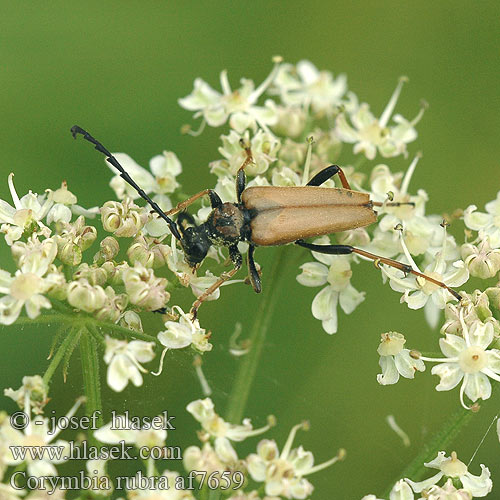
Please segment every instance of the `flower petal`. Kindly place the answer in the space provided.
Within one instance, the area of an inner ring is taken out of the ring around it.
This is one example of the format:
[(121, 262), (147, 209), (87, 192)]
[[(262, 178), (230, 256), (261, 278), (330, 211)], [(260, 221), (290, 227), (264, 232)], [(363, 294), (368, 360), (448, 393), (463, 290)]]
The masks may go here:
[(488, 378), (485, 374), (479, 372), (477, 373), (472, 373), (466, 374), (465, 393), (469, 399), (473, 402), (477, 401), (478, 399), (487, 400), (491, 395), (491, 384)]
[(431, 374), (440, 376), (440, 383), (436, 387), (436, 391), (445, 391), (450, 390), (454, 388), (459, 384), (462, 379), (464, 375), (459, 366), (458, 363), (443, 363), (432, 367)]

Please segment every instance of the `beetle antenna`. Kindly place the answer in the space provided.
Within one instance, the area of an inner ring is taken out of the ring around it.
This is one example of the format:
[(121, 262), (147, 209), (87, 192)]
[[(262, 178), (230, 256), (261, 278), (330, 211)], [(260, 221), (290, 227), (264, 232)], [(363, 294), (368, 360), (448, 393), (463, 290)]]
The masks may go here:
[(415, 207), (415, 203), (413, 202), (372, 202), (373, 207), (374, 206), (380, 206), (378, 207), (385, 206), (396, 207), (408, 205), (414, 207)]
[(120, 172), (120, 176), (138, 192), (138, 193), (167, 224), (174, 237), (181, 241), (182, 238), (175, 222), (166, 215), (163, 211), (132, 178), (125, 170), (114, 156), (98, 141), (86, 131), (78, 126), (76, 125), (71, 128), (71, 133), (76, 140), (78, 134), (82, 135), (84, 139), (88, 141), (94, 145), (96, 150), (105, 155), (106, 161), (114, 167)]

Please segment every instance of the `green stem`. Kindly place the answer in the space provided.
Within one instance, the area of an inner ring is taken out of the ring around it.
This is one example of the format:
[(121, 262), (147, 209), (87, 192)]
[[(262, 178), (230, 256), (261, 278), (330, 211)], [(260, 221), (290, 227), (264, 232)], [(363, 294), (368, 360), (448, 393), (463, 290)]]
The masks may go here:
[(108, 330), (117, 333), (119, 333), (128, 338), (136, 338), (142, 340), (156, 343), (160, 345), (157, 337), (130, 329), (117, 324), (112, 323), (96, 319), (90, 316), (83, 315), (80, 313), (71, 312), (67, 313), (50, 313), (41, 315), (33, 319), (26, 317), (19, 317), (13, 325), (34, 324), (67, 323), (71, 325), (78, 325), (85, 327), (90, 324), (99, 329), (104, 331)]
[(261, 356), (264, 343), (278, 297), (278, 284), (283, 274), (280, 268), (284, 260), (287, 247), (283, 246), (277, 250), (271, 271), (266, 277), (266, 287), (260, 299), (259, 306), (256, 312), (255, 319), (249, 338), (250, 344), (250, 350), (242, 359), (230, 396), (226, 416), (228, 421), (235, 424), (241, 422), (250, 391)]
[(99, 361), (99, 354), (97, 348), (96, 341), (86, 328), (81, 330), (80, 348), (84, 388), (84, 392), (86, 397), (86, 415), (91, 416), (96, 412), (100, 412), (97, 420), (99, 426), (103, 424), (102, 417), (102, 405), (101, 396), (100, 375), (99, 370), (100, 366)]
[[(59, 314), (50, 313), (41, 315), (36, 318), (32, 319), (28, 317), (23, 316), (18, 318), (12, 326), (24, 325), (37, 324), (48, 324), (53, 323), (69, 322), (66, 316)], [(1, 326), (5, 325), (0, 325)]]
[(43, 380), (46, 385), (48, 385), (55, 371), (62, 360), (68, 348), (72, 342), (74, 336), (77, 335), (78, 331), (76, 328), (71, 328), (68, 332), (65, 338), (59, 347), (55, 355), (52, 359), (43, 377)]
[(154, 342), (161, 345), (158, 340), (157, 337), (124, 327), (117, 324), (107, 322), (88, 317), (84, 319), (89, 323), (93, 325), (99, 329), (104, 331), (108, 329), (116, 333), (120, 333), (129, 338), (131, 337), (150, 342)]
[[(475, 414), (475, 412), (461, 408), (449, 417), (445, 423), (429, 442), (425, 444), (422, 450), (401, 474), (398, 478), (408, 478), (414, 481), (419, 481), (429, 469), (424, 466), (424, 462), (427, 462), (433, 459), (439, 451), (444, 451)], [(393, 485), (391, 485), (385, 492), (382, 498), (388, 498)]]

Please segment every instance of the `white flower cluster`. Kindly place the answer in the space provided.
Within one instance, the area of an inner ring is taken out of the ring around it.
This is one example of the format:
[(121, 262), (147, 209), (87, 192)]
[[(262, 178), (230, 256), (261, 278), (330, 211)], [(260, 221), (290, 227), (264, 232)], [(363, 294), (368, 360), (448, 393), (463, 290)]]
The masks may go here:
[[(470, 500), (474, 498), (481, 498), (487, 496), (492, 491), (492, 483), (489, 469), (481, 464), (481, 473), (478, 477), (469, 472), (467, 465), (457, 458), (457, 454), (453, 451), (449, 458), (444, 451), (438, 453), (436, 458), (430, 462), (424, 463), (425, 467), (439, 470), (434, 476), (419, 482), (415, 482), (407, 478), (398, 481), (391, 490), (389, 500)], [(382, 500), (373, 495), (366, 495), (361, 500)], [(445, 477), (443, 486), (437, 484)]]
[(431, 373), (440, 377), (440, 382), (435, 389), (439, 391), (448, 391), (460, 385), (460, 400), (463, 407), (467, 409), (472, 408), (465, 403), (464, 395), (473, 403), (490, 398), (492, 391), (490, 379), (500, 383), (500, 353), (498, 341), (500, 330), (500, 324), (491, 313), (487, 291), (470, 297), (465, 297), (461, 306), (448, 306), (446, 310), (447, 321), (441, 330), (445, 337), (439, 339), (439, 345), (445, 357), (439, 358), (423, 356), (417, 351), (403, 348), (406, 340), (402, 334), (393, 332), (383, 334), (381, 343), (378, 349), (382, 373), (376, 377), (381, 385), (396, 384), (400, 375), (406, 378), (413, 378), (416, 371), (425, 371), (424, 362), (438, 363), (432, 368)]

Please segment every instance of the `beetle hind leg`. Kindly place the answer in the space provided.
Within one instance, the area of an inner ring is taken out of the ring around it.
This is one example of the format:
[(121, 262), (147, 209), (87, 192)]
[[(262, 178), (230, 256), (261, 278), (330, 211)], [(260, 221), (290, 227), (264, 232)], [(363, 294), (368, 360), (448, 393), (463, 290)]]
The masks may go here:
[(353, 253), (374, 261), (377, 264), (384, 264), (397, 269), (407, 274), (413, 274), (437, 285), (451, 293), (459, 302), (462, 298), (458, 292), (448, 286), (444, 283), (413, 269), (410, 265), (402, 263), (398, 261), (377, 255), (358, 248), (347, 245), (319, 245), (308, 243), (302, 240), (296, 240), (296, 244), (316, 252), (333, 255), (344, 255)]
[(343, 188), (351, 190), (351, 188), (343, 171), (339, 166), (335, 165), (331, 165), (318, 172), (307, 184), (307, 186), (319, 186), (335, 175), (338, 175), (340, 179)]
[(243, 137), (240, 141), (240, 145), (245, 151), (246, 157), (244, 161), (237, 171), (236, 182), (236, 191), (237, 199), (238, 203), (241, 203), (241, 196), (246, 186), (246, 178), (244, 170), (248, 165), (254, 162), (253, 156), (249, 145), (245, 143)]

